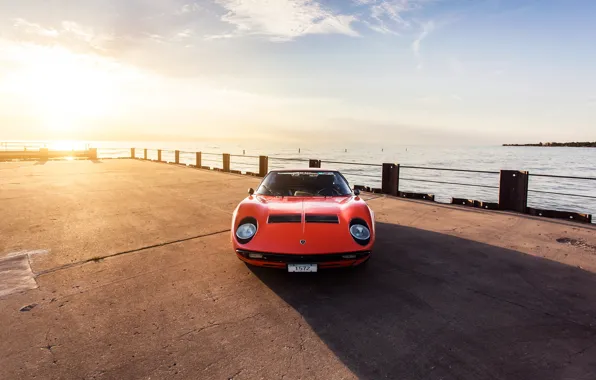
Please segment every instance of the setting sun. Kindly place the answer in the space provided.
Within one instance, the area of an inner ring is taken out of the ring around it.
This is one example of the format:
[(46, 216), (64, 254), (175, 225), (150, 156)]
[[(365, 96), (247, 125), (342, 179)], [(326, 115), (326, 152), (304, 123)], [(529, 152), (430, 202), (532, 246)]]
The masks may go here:
[(50, 132), (71, 132), (84, 128), (87, 124), (116, 115), (122, 100), (120, 87), (123, 83), (123, 78), (131, 78), (131, 73), (125, 70), (119, 65), (99, 56), (77, 54), (63, 48), (24, 45), (13, 48), (12, 57), (19, 65), (18, 69), (13, 71), (4, 78), (4, 87), (17, 97), (40, 126)]
[(91, 58), (75, 55), (63, 49), (53, 48), (48, 48), (32, 52), (27, 64), (16, 74), (14, 79), (19, 87), (23, 96), (31, 105), (32, 111), (45, 127), (53, 131), (67, 131), (81, 127), (86, 120), (101, 117), (112, 111), (114, 107), (116, 93), (108, 71), (102, 68)]

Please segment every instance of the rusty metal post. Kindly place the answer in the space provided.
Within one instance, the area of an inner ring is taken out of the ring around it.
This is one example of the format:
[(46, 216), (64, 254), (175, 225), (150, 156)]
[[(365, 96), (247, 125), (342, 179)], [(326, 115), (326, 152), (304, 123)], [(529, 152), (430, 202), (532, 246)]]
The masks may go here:
[[(90, 148), (89, 151), (88, 155), (89, 159), (93, 160), (97, 160), (97, 148)], [(40, 150), (41, 152), (41, 149)]]
[(524, 213), (528, 212), (527, 211), (528, 187), (529, 171), (501, 170), (500, 173), (499, 198), (499, 209)]
[(175, 150), (175, 164), (179, 164), (180, 152), (179, 150)]
[(321, 168), (321, 160), (311, 159), (309, 159), (309, 168)]
[(144, 160), (147, 160), (148, 154), (148, 149), (145, 148), (144, 151)]
[(222, 156), (223, 164), (223, 171), (226, 172), (230, 172), (230, 154), (226, 153), (223, 153), (223, 158)]
[(399, 192), (399, 171), (400, 167), (398, 164), (388, 163), (383, 163), (382, 168), (382, 184), (381, 188), (383, 194), (386, 194), (394, 196), (398, 196)]
[(157, 151), (157, 161), (160, 162), (162, 161), (162, 150), (160, 149), (158, 150)]
[(131, 148), (131, 158), (135, 158), (135, 148)]
[(196, 152), (196, 166), (197, 168), (201, 168), (202, 164), (202, 156), (201, 152)]
[(259, 176), (261, 177), (265, 177), (268, 172), (268, 156), (259, 156)]

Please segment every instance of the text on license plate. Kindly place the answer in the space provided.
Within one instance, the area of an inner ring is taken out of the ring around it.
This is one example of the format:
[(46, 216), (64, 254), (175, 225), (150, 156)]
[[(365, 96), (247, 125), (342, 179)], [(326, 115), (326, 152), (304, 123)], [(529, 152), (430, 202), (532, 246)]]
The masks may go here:
[(317, 264), (288, 264), (288, 272), (317, 272)]

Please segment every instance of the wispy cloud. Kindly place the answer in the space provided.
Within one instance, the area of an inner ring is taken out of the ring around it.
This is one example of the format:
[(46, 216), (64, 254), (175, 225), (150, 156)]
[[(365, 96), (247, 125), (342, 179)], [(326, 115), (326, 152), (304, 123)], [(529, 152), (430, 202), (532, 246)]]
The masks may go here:
[(359, 36), (358, 32), (353, 29), (351, 24), (356, 21), (356, 17), (352, 15), (337, 14), (325, 8), (317, 2), (312, 0), (279, 0), (272, 2), (265, 0), (215, 0), (228, 11), (222, 16), (222, 20), (235, 26), (235, 33), (242, 35), (248, 34), (268, 36), (273, 41), (287, 41), (309, 34), (342, 34), (350, 36)]
[(370, 20), (366, 22), (367, 26), (371, 29), (377, 32), (387, 34), (400, 34), (400, 31), (409, 30), (414, 26), (408, 15), (416, 11), (422, 10), (427, 4), (436, 0), (353, 0), (357, 5), (369, 7), (370, 13)]
[(91, 28), (85, 27), (73, 21), (62, 21), (57, 28), (49, 28), (26, 20), (21, 18), (14, 19), (13, 29), (17, 35), (33, 42), (40, 43), (49, 39), (53, 42), (60, 42), (64, 43), (84, 45), (93, 50), (99, 51), (104, 49), (103, 45), (113, 39), (113, 36), (103, 33), (97, 33)]
[(59, 36), (59, 32), (55, 29), (49, 28), (45, 28), (38, 24), (30, 22), (21, 18), (16, 18), (13, 25), (17, 29), (21, 30), (25, 33), (54, 38)]
[(411, 46), (414, 53), (416, 57), (420, 57), (420, 53), (421, 45), (422, 41), (434, 30), (435, 25), (433, 21), (432, 20), (422, 24), (422, 30), (418, 37), (414, 40)]
[(187, 4), (184, 4), (174, 13), (179, 15), (183, 14), (186, 14), (203, 10), (203, 7), (197, 3), (191, 3)]

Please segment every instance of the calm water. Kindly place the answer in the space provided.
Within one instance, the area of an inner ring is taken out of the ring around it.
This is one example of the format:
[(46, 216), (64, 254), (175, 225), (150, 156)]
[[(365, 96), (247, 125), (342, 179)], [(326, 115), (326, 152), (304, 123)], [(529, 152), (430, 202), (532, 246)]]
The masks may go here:
[[(98, 147), (100, 156), (129, 155), (131, 145), (137, 148), (136, 156), (143, 157), (142, 148), (154, 149), (159, 148), (193, 152), (203, 151), (203, 165), (222, 167), (221, 152), (236, 155), (268, 155), (270, 168), (305, 167), (309, 162), (284, 161), (277, 158), (319, 159), (324, 160), (381, 164), (386, 161), (403, 165), (494, 171), (503, 169), (526, 170), (533, 174), (550, 174), (570, 176), (596, 177), (596, 148), (512, 147), (490, 146), (482, 147), (387, 146), (383, 147), (302, 147), (299, 154), (297, 146), (284, 146), (261, 144), (240, 144), (152, 142), (148, 143), (114, 142), (91, 142), (91, 146)], [(491, 202), (498, 202), (499, 174), (464, 173), (402, 168), (400, 172), (400, 190), (435, 194), (435, 200), (450, 203), (452, 197), (472, 199)], [(591, 197), (587, 198), (529, 192), (529, 206), (550, 209), (596, 214), (596, 181), (544, 178), (530, 176), (530, 190), (535, 190), (584, 195)], [(364, 185), (380, 188), (381, 167), (323, 163), (323, 167), (336, 168), (342, 171), (352, 185)], [(258, 159), (247, 157), (232, 157), (232, 169), (258, 171)], [(489, 188), (422, 182), (424, 180), (490, 186), (496, 188)], [(181, 162), (195, 164), (195, 154), (181, 153)], [(162, 159), (174, 161), (173, 152), (163, 152)], [(158, 158), (155, 150), (149, 150), (149, 158)], [(104, 148), (120, 148), (120, 150), (108, 150)], [(213, 155), (205, 153), (218, 153)]]

